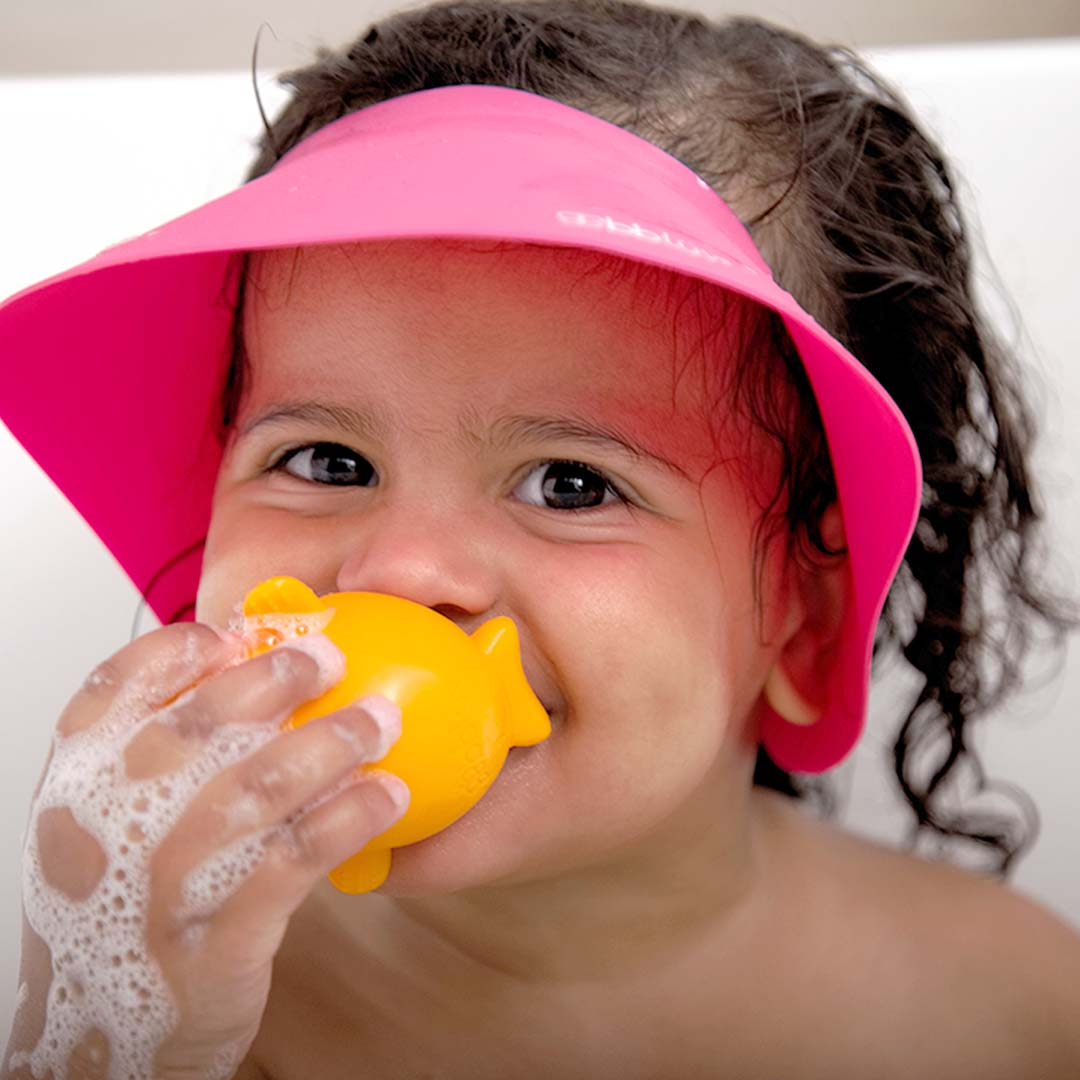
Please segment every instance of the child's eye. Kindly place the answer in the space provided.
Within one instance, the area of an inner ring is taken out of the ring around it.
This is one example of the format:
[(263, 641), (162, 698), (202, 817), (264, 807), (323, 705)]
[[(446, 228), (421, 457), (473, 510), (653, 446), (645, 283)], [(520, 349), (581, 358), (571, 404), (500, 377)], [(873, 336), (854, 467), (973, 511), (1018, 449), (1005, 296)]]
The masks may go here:
[(603, 474), (588, 466), (577, 462), (556, 460), (542, 463), (533, 470), (517, 488), (515, 494), (525, 502), (547, 508), (574, 511), (587, 510), (614, 503), (627, 503), (626, 499)]
[[(615, 503), (627, 502), (621, 492), (600, 472), (589, 466), (573, 461), (552, 460), (542, 463), (533, 469), (515, 491), (515, 495), (523, 501), (537, 506), (566, 511), (584, 511)], [(364, 456), (339, 443), (320, 442), (297, 447), (287, 452), (271, 466), (271, 471), (284, 471), (304, 481), (331, 486), (372, 486), (378, 479), (375, 469)]]
[(282, 456), (272, 467), (272, 471), (283, 470), (303, 480), (321, 484), (340, 486), (367, 486), (376, 478), (375, 470), (363, 456), (343, 445), (329, 442), (321, 442), (295, 448)]

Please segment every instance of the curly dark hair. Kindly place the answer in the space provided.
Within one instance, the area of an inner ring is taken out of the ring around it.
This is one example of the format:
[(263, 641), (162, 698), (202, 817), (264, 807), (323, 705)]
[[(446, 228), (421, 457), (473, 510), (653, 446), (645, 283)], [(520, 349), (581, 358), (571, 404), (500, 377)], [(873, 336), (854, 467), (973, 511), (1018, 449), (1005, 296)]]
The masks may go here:
[[(970, 741), (969, 722), (996, 708), (1021, 682), (1023, 660), (1040, 633), (1057, 647), (1077, 621), (1070, 602), (1040, 591), (1035, 579), (1033, 526), (1040, 519), (1027, 466), (1034, 428), (1013, 357), (996, 340), (973, 297), (969, 243), (948, 166), (900, 97), (846, 48), (822, 48), (794, 33), (748, 17), (714, 23), (694, 14), (615, 0), (472, 0), (432, 5), (386, 18), (340, 51), (319, 48), (316, 63), (280, 76), (292, 97), (265, 133), (246, 180), (257, 178), (307, 135), (348, 113), (401, 94), (452, 84), (492, 84), (543, 94), (619, 125), (663, 148), (708, 181), (745, 223), (781, 285), (868, 368), (900, 406), (914, 433), (924, 465), (924, 492), (918, 525), (886, 604), (875, 641), (875, 673), (885, 652), (901, 656), (923, 683), (896, 737), (893, 755), (900, 790), (915, 815), (911, 844), (924, 835), (974, 843), (994, 874), (1006, 875), (1037, 834), (1037, 816), (1029, 799), (1016, 791), (1014, 812), (957, 810), (947, 805), (950, 790), (973, 778), (976, 794), (989, 787)], [(817, 519), (835, 497), (831, 467), (813, 396), (791, 343), (774, 325), (774, 338), (802, 407), (795, 423), (767, 407), (774, 395), (742, 371), (753, 417), (782, 445), (785, 521), (824, 552)], [(828, 813), (834, 808), (827, 782), (784, 772), (759, 749), (753, 782), (794, 797), (815, 796)], [(241, 391), (244, 364), (234, 361), (223, 395), (223, 416), (231, 416)]]

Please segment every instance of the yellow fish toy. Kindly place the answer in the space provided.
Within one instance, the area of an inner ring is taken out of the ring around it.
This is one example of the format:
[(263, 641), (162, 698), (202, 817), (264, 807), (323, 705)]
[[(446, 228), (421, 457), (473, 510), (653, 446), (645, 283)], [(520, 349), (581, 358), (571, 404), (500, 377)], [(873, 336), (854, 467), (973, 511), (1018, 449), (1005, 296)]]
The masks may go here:
[(341, 592), (320, 597), (298, 579), (282, 576), (263, 581), (248, 593), (243, 603), (244, 633), (252, 656), (309, 632), (323, 632), (346, 656), (346, 675), (334, 688), (296, 710), (284, 724), (291, 728), (328, 714), (368, 694), (381, 693), (395, 702), (402, 711), (402, 736), (381, 760), (370, 765), (399, 775), (410, 787), (411, 803), (402, 818), (330, 873), (331, 882), (344, 893), (363, 893), (379, 887), (389, 874), (392, 849), (429, 837), (455, 822), (481, 798), (499, 774), (511, 747), (537, 745), (551, 734), (550, 718), (528, 684), (521, 664), (517, 628), (508, 616), (489, 619), (470, 636), (449, 619), (420, 604), (396, 596), (365, 592)]

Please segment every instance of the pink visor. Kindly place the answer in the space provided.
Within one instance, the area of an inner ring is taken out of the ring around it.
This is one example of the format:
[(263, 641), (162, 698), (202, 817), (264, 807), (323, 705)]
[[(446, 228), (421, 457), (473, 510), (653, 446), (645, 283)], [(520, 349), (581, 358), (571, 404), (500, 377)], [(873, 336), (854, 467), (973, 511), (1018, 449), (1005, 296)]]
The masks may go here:
[(672, 156), (618, 126), (541, 96), (495, 86), (451, 86), (404, 95), (345, 116), (316, 132), (284, 156), (271, 172), (155, 230), (105, 250), (89, 261), (21, 292), (0, 306), (1, 416), (15, 436), (94, 529), (164, 622), (194, 602), (220, 449), (215, 433), (224, 374), (231, 359), (239, 261), (234, 254), (248, 250), (403, 237), (487, 238), (592, 249), (687, 274), (742, 294), (781, 314), (817, 397), (831, 452), (847, 538), (853, 586), (823, 718), (808, 728), (791, 725), (767, 709), (760, 735), (771, 758), (788, 771), (819, 772), (839, 762), (851, 750), (864, 726), (874, 629), (918, 516), (922, 473), (913, 437), (899, 410), (871, 375), (776, 283), (742, 223), (706, 183)]

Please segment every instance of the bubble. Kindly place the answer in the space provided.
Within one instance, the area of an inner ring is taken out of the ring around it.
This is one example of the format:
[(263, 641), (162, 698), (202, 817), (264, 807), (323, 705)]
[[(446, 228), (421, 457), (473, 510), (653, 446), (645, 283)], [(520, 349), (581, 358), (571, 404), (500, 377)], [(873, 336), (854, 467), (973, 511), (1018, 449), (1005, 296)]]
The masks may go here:
[(180, 933), (180, 942), (189, 947), (202, 944), (210, 927), (210, 923), (204, 922), (190, 922)]
[(284, 639), (284, 635), (277, 630), (265, 627), (261, 627), (255, 629), (251, 636), (251, 646), (257, 649), (267, 649), (272, 648), (280, 644)]
[(242, 637), (247, 648), (252, 652), (263, 651), (280, 645), (286, 641), (323, 631), (332, 619), (335, 609), (329, 608), (320, 611), (300, 613), (265, 613), (241, 618), (234, 625), (230, 622), (230, 629)]
[(92, 671), (86, 679), (84, 684), (84, 688), (92, 691), (105, 687), (115, 685), (115, 681), (106, 668), (99, 666)]
[[(23, 899), (27, 921), (52, 952), (54, 977), (47, 994), (45, 1024), (35, 1047), (10, 1055), (10, 1068), (28, 1067), (33, 1075), (64, 1075), (71, 1052), (93, 1031), (103, 1032), (110, 1050), (109, 1078), (153, 1076), (153, 1056), (177, 1021), (176, 1006), (163, 972), (145, 947), (150, 858), (206, 781), (257, 750), (278, 733), (273, 725), (227, 725), (211, 733), (201, 753), (163, 781), (129, 779), (123, 767), (125, 747), (154, 719), (142, 703), (154, 690), (150, 680), (136, 686), (132, 680), (92, 728), (54, 740), (53, 757), (32, 806), (23, 859)], [(67, 809), (105, 852), (105, 869), (94, 889), (81, 900), (67, 896), (47, 884), (38, 847), (37, 823), (43, 813)], [(188, 888), (195, 907), (210, 914), (230, 895), (261, 856), (261, 840), (249, 838), (249, 846), (228, 849), (212, 861), (213, 879), (205, 887), (197, 874)], [(209, 1080), (232, 1074), (215, 1071)], [(186, 647), (193, 648), (198, 636), (192, 635)]]
[(183, 917), (194, 922), (205, 920), (223, 904), (254, 872), (265, 858), (268, 840), (275, 830), (265, 829), (254, 834), (242, 837), (205, 860), (186, 875), (182, 883)]
[(287, 653), (278, 651), (272, 654), (270, 663), (271, 669), (271, 675), (277, 682), (288, 681), (294, 677), (295, 667), (291, 658)]

